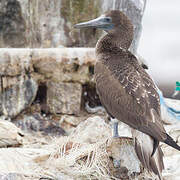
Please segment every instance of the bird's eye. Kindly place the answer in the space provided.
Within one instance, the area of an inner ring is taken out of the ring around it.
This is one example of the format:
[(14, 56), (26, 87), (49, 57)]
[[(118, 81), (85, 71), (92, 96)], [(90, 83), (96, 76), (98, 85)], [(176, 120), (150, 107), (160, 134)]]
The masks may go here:
[(107, 17), (105, 19), (106, 22), (111, 22), (111, 18)]

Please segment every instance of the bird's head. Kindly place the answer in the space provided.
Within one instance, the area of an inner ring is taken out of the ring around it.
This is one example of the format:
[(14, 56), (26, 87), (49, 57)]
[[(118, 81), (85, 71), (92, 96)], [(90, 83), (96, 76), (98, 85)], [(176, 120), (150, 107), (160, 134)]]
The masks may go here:
[(127, 30), (129, 29), (133, 30), (133, 27), (131, 22), (126, 15), (124, 15), (121, 11), (117, 10), (112, 10), (108, 12), (95, 19), (85, 22), (84, 22), (74, 25), (74, 28), (98, 28), (103, 30), (107, 32), (111, 32), (113, 30), (118, 28), (119, 29)]

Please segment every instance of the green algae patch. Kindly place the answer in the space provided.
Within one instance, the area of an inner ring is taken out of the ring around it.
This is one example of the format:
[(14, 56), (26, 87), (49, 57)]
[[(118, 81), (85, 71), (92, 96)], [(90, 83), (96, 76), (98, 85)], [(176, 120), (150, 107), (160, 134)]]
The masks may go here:
[(91, 19), (91, 18), (95, 18), (95, 17), (99, 16), (99, 8), (97, 7), (100, 7), (100, 1), (88, 0), (62, 0), (61, 5), (61, 16), (64, 17), (65, 20), (71, 22), (73, 24), (79, 23), (79, 22)]

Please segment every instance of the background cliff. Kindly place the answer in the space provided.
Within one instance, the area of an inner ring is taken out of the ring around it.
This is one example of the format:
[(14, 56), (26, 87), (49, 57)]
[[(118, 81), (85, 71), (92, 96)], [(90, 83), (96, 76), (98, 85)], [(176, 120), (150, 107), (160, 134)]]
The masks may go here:
[[(169, 46), (173, 45), (164, 41), (164, 49), (154, 41), (160, 39), (163, 30), (157, 30), (160, 35), (154, 36), (155, 30), (150, 30), (155, 27), (154, 22), (161, 23), (161, 4), (148, 2), (144, 22), (144, 38), (140, 41), (142, 27), (141, 23), (145, 7), (145, 0), (100, 0), (94, 1), (86, 0), (0, 0), (0, 104), (0, 179), (14, 180), (19, 179), (91, 179), (141, 179), (145, 178), (156, 179), (152, 175), (145, 171), (136, 157), (130, 132), (124, 124), (120, 124), (119, 131), (121, 136), (126, 136), (113, 141), (111, 137), (111, 125), (105, 111), (102, 107), (95, 89), (94, 74), (94, 66), (96, 61), (94, 47), (98, 39), (104, 32), (97, 30), (75, 30), (71, 27), (76, 23), (94, 18), (106, 11), (112, 9), (120, 9), (131, 19), (135, 27), (134, 41), (131, 47), (133, 53), (138, 53), (148, 60), (149, 67), (155, 80), (163, 87), (171, 86), (171, 90), (175, 88), (171, 80), (167, 78), (169, 72), (165, 75), (160, 75), (166, 66), (159, 67), (159, 62), (168, 54)], [(163, 175), (169, 180), (179, 178), (179, 153), (163, 144), (166, 169)], [(179, 132), (180, 126), (175, 117), (165, 114), (166, 128), (168, 132), (176, 141), (180, 143)], [(165, 99), (169, 105), (179, 110), (179, 101)], [(149, 19), (148, 13), (151, 9), (153, 16), (153, 23)], [(179, 56), (172, 47), (173, 56), (177, 60)], [(170, 67), (170, 61), (162, 64)], [(139, 40), (141, 45), (138, 50)], [(154, 11), (154, 5), (158, 10)], [(174, 24), (179, 21), (174, 20)], [(153, 73), (155, 68), (157, 73)], [(166, 13), (173, 16), (171, 13)], [(180, 73), (175, 71), (173, 73)]]

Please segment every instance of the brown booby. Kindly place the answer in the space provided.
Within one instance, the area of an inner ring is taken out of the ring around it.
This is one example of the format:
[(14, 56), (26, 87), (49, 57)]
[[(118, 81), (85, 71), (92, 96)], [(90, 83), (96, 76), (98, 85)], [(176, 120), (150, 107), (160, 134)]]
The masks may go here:
[[(160, 162), (162, 160), (162, 153), (158, 142), (163, 142), (180, 151), (180, 146), (167, 134), (162, 124), (160, 108), (160, 101), (155, 84), (150, 77), (139, 63), (135, 55), (134, 55), (128, 50), (133, 40), (133, 26), (130, 20), (123, 13), (118, 10), (113, 10), (93, 20), (87, 22), (76, 24), (74, 28), (97, 28), (102, 29), (107, 32), (104, 36), (99, 39), (96, 46), (96, 53), (97, 61), (95, 67), (95, 75), (97, 92), (101, 102), (109, 115), (125, 123), (136, 130), (145, 133), (152, 143), (153, 144), (151, 153), (141, 149), (145, 145), (140, 146), (138, 142), (138, 135), (135, 135), (137, 138), (135, 146), (136, 152), (141, 162), (144, 161), (145, 167), (152, 171), (162, 179), (160, 174), (163, 167), (163, 163), (159, 162), (161, 168), (160, 170), (154, 168), (157, 162), (153, 162), (156, 155), (157, 154)], [(148, 153), (145, 158), (144, 153)], [(145, 141), (147, 139), (141, 138)]]

